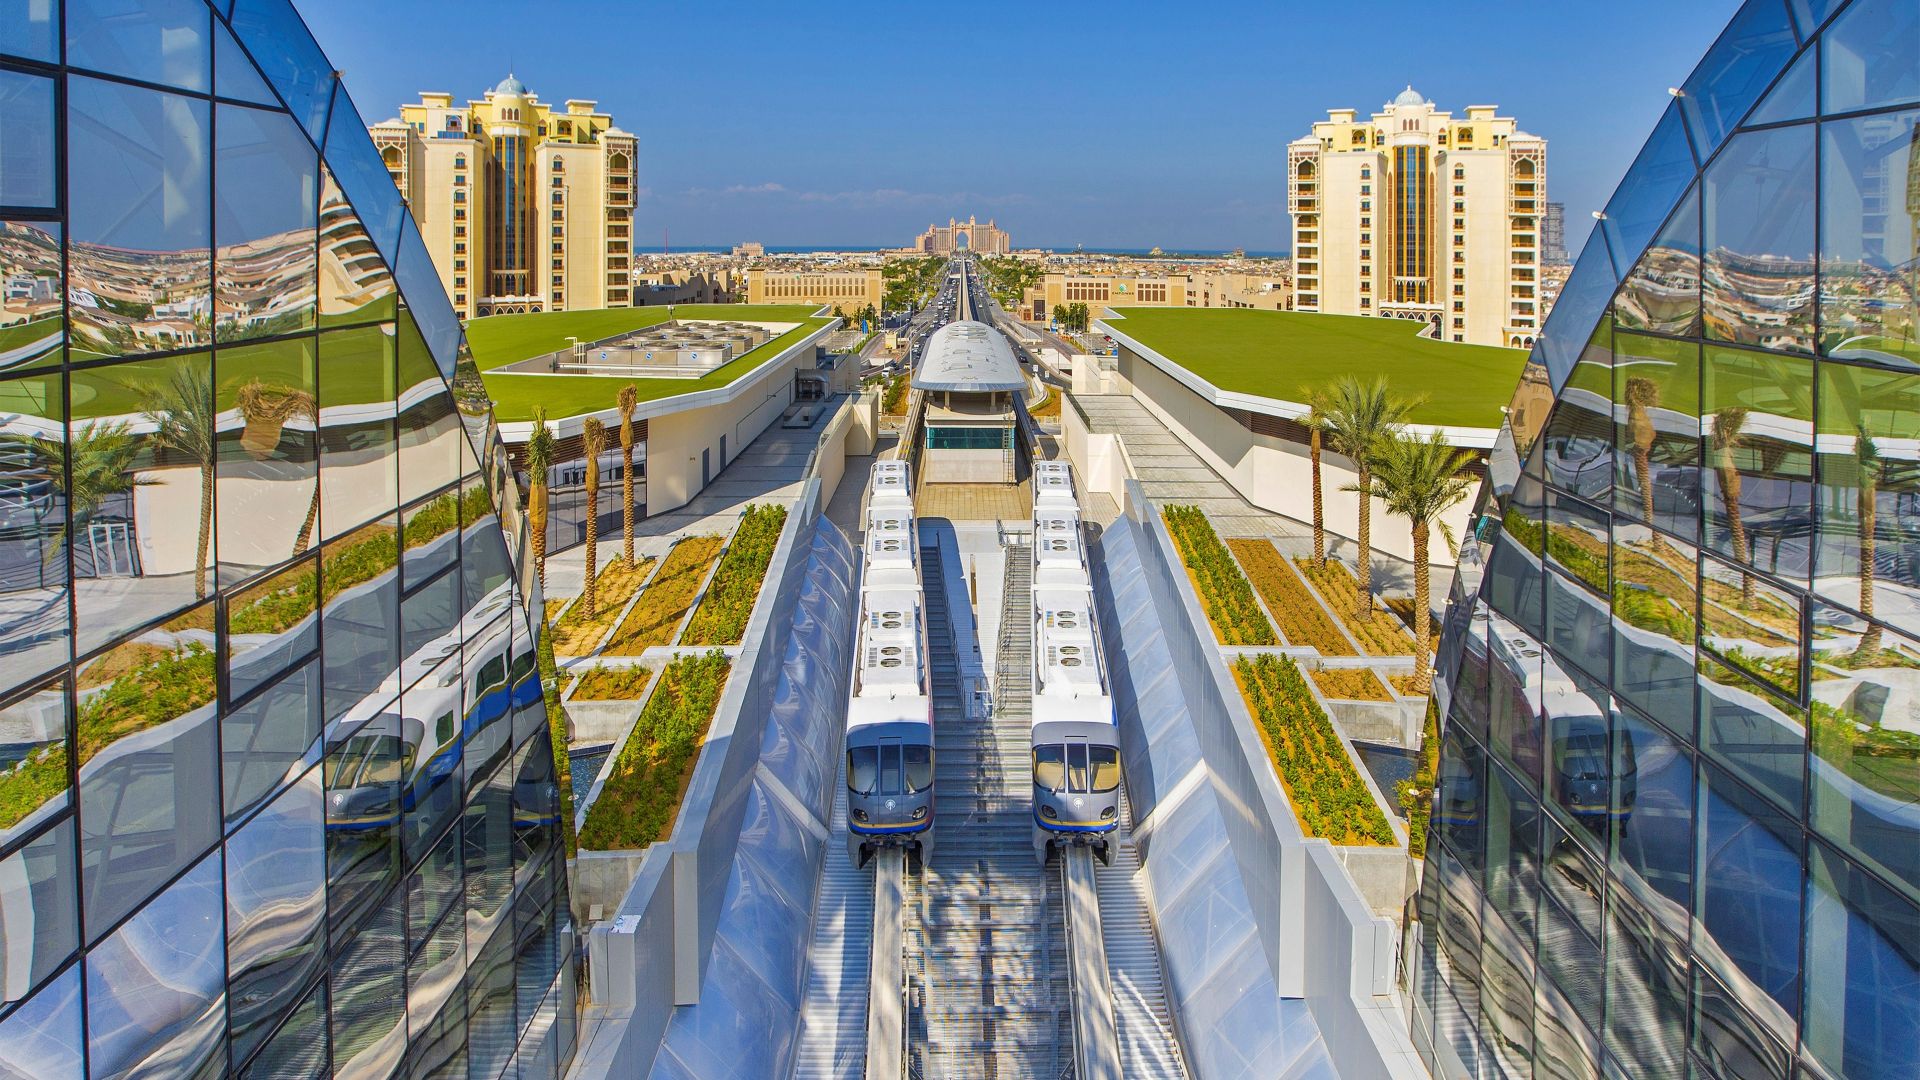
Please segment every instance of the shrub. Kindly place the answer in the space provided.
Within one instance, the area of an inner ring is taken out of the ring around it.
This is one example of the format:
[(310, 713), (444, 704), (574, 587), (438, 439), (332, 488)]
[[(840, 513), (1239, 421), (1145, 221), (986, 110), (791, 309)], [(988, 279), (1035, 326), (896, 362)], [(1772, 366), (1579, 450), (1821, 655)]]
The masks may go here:
[(904, 416), (910, 385), (906, 371), (894, 376), (886, 383), (883, 398), (883, 412), (890, 416)]
[(1323, 567), (1316, 567), (1310, 559), (1299, 559), (1296, 563), (1307, 580), (1312, 583), (1368, 655), (1412, 656), (1416, 650), (1411, 637), (1391, 614), (1373, 606), (1371, 594), (1363, 592), (1344, 564), (1329, 559)]
[(1247, 581), (1201, 510), (1193, 506), (1167, 506), (1162, 515), (1220, 643), (1231, 645), (1273, 645), (1279, 643), (1271, 623), (1260, 608)]
[(1371, 701), (1392, 701), (1392, 696), (1374, 672), (1369, 668), (1329, 669), (1324, 668), (1311, 672), (1313, 680), (1324, 696), (1331, 699)]
[(589, 654), (605, 636), (631, 597), (644, 581), (655, 560), (644, 556), (636, 565), (630, 565), (622, 558), (616, 558), (597, 574), (598, 588), (598, 609), (593, 617), (587, 617), (584, 603), (577, 597), (552, 625), (553, 649), (559, 655), (577, 656)]
[(703, 655), (681, 657), (670, 663), (610, 769), (580, 833), (579, 845), (590, 850), (619, 850), (639, 848), (669, 837), (684, 789), (691, 776), (729, 673), (729, 660), (716, 649)]
[(1271, 654), (1237, 659), (1234, 670), (1243, 695), (1267, 743), (1275, 770), (1287, 789), (1297, 818), (1308, 835), (1324, 838), (1336, 844), (1390, 846), (1397, 842), (1393, 830), (1345, 751), (1340, 737), (1312, 694), (1300, 672), (1291, 660)]
[(79, 705), (77, 721), (79, 760), (83, 764), (115, 741), (186, 714), (215, 700), (215, 653), (197, 641), (169, 651), (148, 646), (136, 666), (113, 678), (104, 691), (87, 698)]
[(686, 645), (737, 645), (742, 640), (788, 514), (786, 507), (773, 504), (748, 505), (702, 601), (680, 639)]
[(68, 786), (68, 761), (65, 744), (63, 740), (33, 748), (13, 766), (0, 767), (0, 828), (11, 828), (47, 802), (65, 791)]
[(1312, 646), (1325, 656), (1348, 656), (1357, 654), (1353, 644), (1342, 634), (1321, 605), (1309, 592), (1270, 541), (1238, 538), (1226, 541), (1270, 611), (1280, 623), (1282, 636), (1292, 644)]
[(578, 848), (575, 830), (569, 731), (571, 727), (570, 720), (561, 702), (557, 668), (551, 643), (552, 633), (540, 633), (537, 649), (537, 660), (549, 726), (550, 748), (555, 764), (562, 826), (567, 856), (572, 857)]
[(637, 700), (642, 697), (652, 676), (651, 670), (645, 666), (617, 667), (596, 666), (577, 675), (571, 685), (572, 698), (576, 700)]
[(1439, 757), (1438, 704), (1430, 698), (1423, 726), (1422, 737), (1414, 775), (1411, 779), (1400, 781), (1396, 793), (1408, 824), (1410, 856), (1424, 858)]
[(716, 535), (683, 538), (670, 550), (663, 563), (618, 628), (604, 650), (607, 655), (639, 655), (648, 647), (670, 643), (679, 624), (693, 604), (722, 545), (722, 538)]
[(1036, 418), (1046, 419), (1059, 417), (1061, 413), (1062, 400), (1064, 391), (1056, 387), (1051, 389), (1046, 399), (1029, 409), (1030, 415)]

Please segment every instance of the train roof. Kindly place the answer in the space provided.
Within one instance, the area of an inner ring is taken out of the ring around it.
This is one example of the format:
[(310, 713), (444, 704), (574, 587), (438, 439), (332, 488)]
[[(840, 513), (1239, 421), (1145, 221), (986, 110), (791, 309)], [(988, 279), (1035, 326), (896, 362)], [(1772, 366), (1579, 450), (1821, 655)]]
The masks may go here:
[(856, 698), (882, 698), (926, 695), (927, 690), (920, 627), (921, 596), (917, 588), (873, 589), (863, 596), (859, 649)]
[(917, 555), (918, 544), (913, 519), (885, 514), (871, 515), (863, 547), (864, 559), (863, 589), (918, 589), (921, 583)]
[(875, 517), (882, 515), (911, 518), (913, 511), (913, 501), (909, 466), (904, 462), (884, 461), (876, 464), (869, 485), (868, 515), (870, 523)]
[(1051, 508), (1071, 509), (1077, 513), (1078, 505), (1074, 492), (1070, 466), (1063, 462), (1042, 462), (1035, 465), (1033, 475), (1033, 495), (1036, 518)]
[(1035, 588), (1054, 587), (1090, 587), (1082, 533), (1077, 515), (1050, 514), (1036, 517), (1033, 553), (1034, 565), (1033, 584)]
[(933, 332), (928, 341), (924, 357), (912, 378), (913, 387), (921, 390), (978, 393), (1020, 391), (1026, 389), (1026, 381), (1010, 345), (1002, 333), (982, 321), (964, 320), (946, 324)]
[[(1040, 714), (1039, 704), (1045, 699), (1066, 698), (1072, 699), (1106, 697), (1105, 676), (1100, 658), (1090, 594), (1084, 589), (1041, 588), (1034, 591), (1036, 683), (1034, 689), (1037, 718)], [(1061, 719), (1057, 714), (1049, 713), (1047, 719)]]

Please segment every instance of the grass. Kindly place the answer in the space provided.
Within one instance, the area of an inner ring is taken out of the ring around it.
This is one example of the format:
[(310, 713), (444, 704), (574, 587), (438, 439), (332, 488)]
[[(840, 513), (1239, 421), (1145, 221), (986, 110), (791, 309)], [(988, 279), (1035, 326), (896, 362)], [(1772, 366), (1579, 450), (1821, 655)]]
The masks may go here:
[(1391, 694), (1372, 670), (1367, 668), (1332, 669), (1322, 668), (1311, 673), (1314, 683), (1324, 697), (1337, 700), (1348, 700), (1388, 702), (1393, 700)]
[(1399, 782), (1396, 793), (1408, 825), (1410, 856), (1424, 858), (1428, 834), (1433, 792), (1437, 775), (1440, 746), (1438, 728), (1438, 707), (1436, 699), (1429, 698), (1415, 772), (1412, 778)]
[(577, 598), (552, 626), (553, 648), (557, 655), (580, 656), (589, 654), (606, 635), (635, 591), (639, 589), (655, 561), (652, 557), (641, 557), (636, 565), (628, 565), (623, 558), (615, 558), (598, 572), (597, 614), (590, 618), (586, 615), (584, 602)]
[(1220, 540), (1203, 512), (1194, 506), (1169, 506), (1162, 512), (1164, 520), (1220, 643), (1230, 645), (1275, 645), (1279, 642), (1271, 622), (1260, 609), (1246, 578)]
[(599, 796), (588, 810), (578, 841), (581, 848), (606, 851), (635, 849), (668, 838), (729, 673), (729, 660), (717, 650), (704, 655), (683, 657), (670, 663), (608, 773)]
[(1270, 541), (1236, 537), (1227, 541), (1228, 546), (1243, 567), (1270, 613), (1279, 621), (1281, 633), (1290, 644), (1311, 646), (1326, 656), (1349, 656), (1357, 654), (1353, 645), (1342, 633), (1318, 601), (1314, 598)]
[(1414, 656), (1414, 644), (1411, 637), (1392, 614), (1374, 607), (1370, 595), (1361, 591), (1356, 580), (1343, 564), (1331, 559), (1322, 567), (1316, 568), (1310, 559), (1300, 559), (1295, 561), (1301, 572), (1327, 602), (1368, 655), (1380, 656)]
[(572, 700), (640, 700), (653, 674), (650, 668), (642, 666), (620, 667), (595, 666), (578, 675), (571, 684)]
[[(589, 342), (665, 323), (670, 315), (667, 307), (653, 306), (494, 316), (470, 320), (465, 329), (476, 366), (483, 372), (570, 346), (569, 337)], [(818, 307), (805, 305), (682, 304), (671, 308), (674, 319), (720, 319), (755, 322), (799, 322), (811, 318)]]
[(66, 748), (63, 740), (32, 748), (21, 760), (0, 772), (0, 828), (10, 829), (40, 807), (66, 790), (68, 786), (68, 768)]
[(1061, 411), (1063, 391), (1058, 388), (1051, 388), (1047, 398), (1029, 409), (1030, 415), (1036, 418), (1045, 419), (1059, 418)]
[(683, 538), (669, 551), (664, 563), (604, 648), (605, 655), (627, 656), (638, 655), (649, 647), (669, 644), (682, 619), (693, 605), (707, 574), (724, 541), (718, 534)]
[(786, 507), (775, 504), (748, 505), (715, 573), (712, 582), (682, 636), (682, 645), (735, 645), (741, 642), (787, 518)]
[(1428, 692), (1419, 688), (1417, 679), (1413, 674), (1391, 675), (1389, 680), (1395, 691), (1404, 696), (1422, 696)]
[(1390, 824), (1348, 756), (1337, 731), (1310, 692), (1300, 672), (1290, 659), (1269, 654), (1236, 660), (1233, 669), (1242, 694), (1266, 742), (1274, 768), (1288, 792), (1296, 817), (1306, 833), (1341, 845), (1390, 846), (1397, 842)]
[(1396, 393), (1426, 398), (1411, 414), (1413, 423), (1498, 429), (1501, 406), (1509, 401), (1527, 356), (1522, 350), (1434, 341), (1418, 337), (1418, 323), (1371, 317), (1229, 309), (1115, 308), (1120, 318), (1107, 320), (1108, 327), (1137, 341), (1223, 390), (1300, 403), (1311, 390), (1347, 371), (1367, 377), (1382, 375)]

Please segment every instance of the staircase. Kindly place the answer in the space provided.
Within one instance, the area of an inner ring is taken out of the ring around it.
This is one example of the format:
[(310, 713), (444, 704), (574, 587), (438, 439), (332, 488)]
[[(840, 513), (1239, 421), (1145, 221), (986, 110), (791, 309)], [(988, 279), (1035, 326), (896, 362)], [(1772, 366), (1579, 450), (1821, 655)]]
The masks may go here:
[(814, 909), (814, 923), (808, 958), (808, 981), (802, 1005), (799, 1042), (792, 1077), (796, 1080), (860, 1080), (864, 1075), (868, 1009), (868, 967), (871, 954), (874, 898), (872, 872), (854, 867), (845, 846), (847, 794), (844, 753), (837, 774), (826, 863)]

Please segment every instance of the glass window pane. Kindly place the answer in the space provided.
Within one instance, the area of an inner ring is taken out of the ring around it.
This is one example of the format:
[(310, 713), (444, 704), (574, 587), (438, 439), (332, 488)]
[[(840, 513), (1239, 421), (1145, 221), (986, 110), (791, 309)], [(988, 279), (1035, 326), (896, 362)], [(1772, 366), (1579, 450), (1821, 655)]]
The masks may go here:
[(406, 215), (405, 207), (384, 161), (366, 134), (367, 127), (341, 84), (335, 92), (336, 123), (330, 128), (324, 157), (331, 170), (330, 189), (337, 181), (342, 208), (350, 199), (355, 228), (362, 246), (370, 241), (373, 250), (385, 261), (376, 278), (376, 260), (356, 257), (356, 266), (364, 266), (366, 286), (378, 285), (372, 295), (386, 298), (378, 318), (392, 318), (395, 308), (393, 282), (385, 273), (398, 260), (401, 224)]
[(0, 6), (0, 53), (47, 62), (56, 62), (59, 57), (59, 30), (61, 23), (60, 0), (38, 0), (24, 3), (14, 2)]
[(1706, 541), (1713, 550), (1777, 576), (1805, 583), (1811, 563), (1813, 376), (1811, 361), (1788, 356), (1711, 347), (1706, 350), (1705, 395), (1701, 429), (1706, 458), (1702, 475)]
[(1659, 726), (1627, 708), (1616, 712), (1613, 739), (1611, 861), (1616, 878), (1646, 910), (1677, 932), (1685, 932), (1692, 902), (1694, 765), (1686, 745)]
[(460, 716), (462, 701), (457, 651), (402, 694), (403, 759), (406, 764), (402, 801), (405, 822), (403, 859), (409, 864), (418, 860), (431, 842), (438, 838), (459, 811), (462, 746)]
[(1786, 66), (1798, 44), (1784, 3), (1744, 4), (1686, 82), (1680, 102), (1703, 158), (1710, 155)]
[[(7, 883), (4, 890), (9, 918), (0, 928), (0, 960), (5, 964), (0, 979), (0, 1002), (10, 1005), (20, 1000), (70, 956), (78, 945), (78, 892), (74, 846), (74, 828), (70, 817), (22, 846), (0, 862), (0, 879)], [(0, 1070), (4, 1070), (5, 1052), (0, 1048)], [(0, 1047), (5, 1047), (4, 1029), (0, 1027)]]
[(512, 890), (511, 850), (512, 836), (512, 770), (504, 764), (485, 777), (476, 776), (469, 788), (470, 793), (462, 825), (464, 840), (463, 856), (468, 910), (468, 951), (476, 954), (509, 912), (507, 904)]
[(1824, 111), (1832, 114), (1896, 104), (1920, 98), (1920, 69), (1912, 61), (1920, 46), (1920, 13), (1903, 0), (1857, 0), (1823, 34)]
[(1920, 376), (1832, 363), (1821, 363), (1818, 480), (1819, 544), (1814, 577), (1817, 592), (1901, 628), (1920, 633), (1920, 615), (1910, 599), (1920, 587), (1920, 539), (1910, 526), (1920, 512)]
[(318, 415), (313, 338), (303, 337), (269, 343), (221, 348), (215, 355), (218, 425), (217, 503), (219, 575), (222, 586), (230, 586), (309, 551), (315, 540), (320, 507), (315, 444)]
[(399, 260), (393, 269), (407, 310), (418, 327), (429, 354), (444, 379), (452, 380), (461, 336), (460, 325), (441, 283), (441, 279), (421, 238), (417, 226), (411, 217), (403, 217)]
[[(57, 372), (0, 380), (0, 593), (6, 600), (0, 620), (0, 692), (22, 685), (67, 660), (70, 632), (67, 568), (68, 447), (64, 379)], [(85, 503), (74, 508), (84, 527), (109, 488), (123, 495), (132, 482), (127, 470), (136, 444), (122, 425), (87, 429), (73, 440), (81, 454), (74, 467)]]
[(251, 53), (255, 63), (281, 96), (297, 121), (317, 145), (323, 136), (334, 82), (332, 66), (315, 43), (294, 6), (281, 0), (236, 0), (230, 18), (231, 28)]
[(344, 940), (337, 940), (329, 973), (334, 1080), (377, 1080), (391, 1075), (406, 1048), (404, 893), (396, 890), (372, 909)]
[(1697, 604), (1697, 552), (1691, 545), (1668, 538), (1645, 525), (1615, 517), (1613, 524), (1613, 600), (1614, 692), (1681, 732), (1691, 735), (1693, 727), (1694, 668)]
[(226, 845), (229, 1014), (233, 1057), (243, 1060), (252, 1054), (325, 964), (322, 937), (326, 914), (323, 792), (319, 770), (310, 770), (230, 838)]
[(227, 820), (234, 821), (319, 758), (321, 728), (317, 662), (310, 662), (238, 708), (231, 709), (221, 722), (223, 771)]
[[(1605, 688), (1566, 664), (1557, 649), (1546, 657), (1542, 697), (1548, 734), (1545, 803), (1571, 821), (1591, 831), (1594, 847), (1604, 846), (1610, 816), (1611, 772), (1609, 701)], [(1603, 642), (1598, 648), (1603, 656), (1608, 651)]]
[[(406, 659), (419, 664), (419, 670), (424, 672), (426, 659), (441, 653), (458, 640), (451, 636), (458, 625), (462, 613), (459, 607), (459, 577), (457, 573), (448, 572), (420, 587), (402, 600), (401, 653)], [(405, 676), (410, 682), (416, 680), (416, 669), (409, 667)], [(421, 650), (431, 650), (424, 657)]]
[(1547, 564), (1561, 571), (1571, 580), (1604, 597), (1609, 591), (1609, 519), (1605, 512), (1579, 500), (1556, 492), (1548, 492), (1549, 531), (1546, 543)]
[(67, 61), (74, 66), (204, 93), (211, 88), (208, 33), (210, 17), (204, 0), (67, 0)]
[(398, 382), (400, 407), (398, 431), (401, 502), (411, 502), (448, 486), (459, 477), (460, 443), (464, 440), (453, 398), (412, 322), (404, 317), (399, 324), (398, 353)]
[(1501, 1075), (1518, 1078), (1532, 1077), (1533, 1037), (1533, 986), (1536, 975), (1532, 956), (1498, 917), (1485, 919), (1481, 953), (1481, 1033)]
[(1602, 504), (1608, 499), (1612, 468), (1612, 430), (1610, 418), (1612, 320), (1602, 319), (1561, 390), (1544, 433), (1543, 458), (1545, 479), (1557, 487)]
[(217, 96), (277, 108), (278, 102), (225, 24), (216, 19), (214, 23), (214, 69), (215, 92)]
[(1813, 352), (1815, 224), (1816, 211), (1814, 127), (1806, 125), (1744, 133), (1733, 139), (1705, 174), (1703, 208), (1705, 257), (1703, 315), (1708, 338), (1783, 350)]
[(1614, 511), (1645, 521), (1684, 539), (1697, 538), (1699, 510), (1699, 345), (1622, 331), (1615, 335), (1613, 418), (1616, 426)]
[(1817, 111), (1816, 49), (1810, 48), (1802, 51), (1746, 121), (1750, 125), (1771, 124), (1811, 118)]
[(315, 985), (306, 998), (290, 1015), (266, 1046), (261, 1049), (241, 1075), (246, 1080), (322, 1080), (326, 1075), (329, 1049), (326, 984), (322, 982)]
[[(1694, 153), (1688, 141), (1679, 101), (1670, 103), (1620, 185), (1607, 204), (1600, 226), (1619, 266), (1617, 277), (1641, 254), (1669, 216), (1697, 175)], [(1590, 240), (1589, 251), (1596, 246)]]
[(1606, 936), (1606, 1016), (1605, 1047), (1627, 1077), (1679, 1077), (1687, 1075), (1686, 1054), (1688, 967), (1685, 939), (1667, 932), (1648, 912), (1616, 891), (1608, 909), (1608, 932)]
[(1797, 823), (1765, 805), (1712, 765), (1703, 765), (1699, 816), (1698, 935), (1711, 935), (1710, 943), (1697, 936), (1696, 952), (1724, 981), (1735, 998), (1785, 1041), (1792, 1041), (1800, 1000), (1800, 928), (1804, 869), (1802, 833)]
[(224, 640), (228, 651), (229, 699), (238, 700), (312, 654), (317, 649), (320, 637), (316, 609), (318, 590), (318, 559), (307, 558), (290, 568), (268, 576), (231, 595), (227, 602), (227, 633)]
[(1680, 335), (1697, 334), (1700, 311), (1700, 239), (1699, 196), (1697, 187), (1688, 194), (1663, 230), (1637, 261), (1625, 279), (1615, 305), (1615, 317), (1622, 328)]
[(0, 369), (19, 368), (43, 362), (57, 363), (65, 329), (64, 294), (61, 283), (60, 227), (57, 223), (0, 221)]
[(76, 370), (70, 377), (69, 449), (75, 465), (86, 464), (87, 489), (74, 493), (77, 652), (88, 653), (128, 630), (165, 616), (211, 594), (214, 533), (215, 417), (211, 363), (204, 353)]
[(467, 973), (467, 996), (470, 1015), (469, 1031), (470, 1077), (499, 1076), (507, 1065), (515, 1045), (515, 1025), (514, 962), (512, 933), (495, 934), (485, 948), (477, 952), (475, 961)]
[(210, 121), (207, 101), (74, 76), (68, 80), (69, 291), (75, 359), (172, 349), (209, 342), (212, 317), (211, 282)]
[(229, 341), (286, 334), (314, 326), (316, 302), (317, 153), (286, 114), (220, 104), (217, 117), (215, 234), (216, 242), (215, 330), (219, 340)]
[(1539, 482), (1530, 476), (1523, 476), (1502, 508), (1501, 531), (1496, 537), (1489, 565), (1485, 594), (1493, 609), (1536, 634), (1544, 632), (1544, 588), (1540, 556), (1544, 550), (1545, 528), (1545, 494)]
[(1702, 558), (1701, 641), (1727, 663), (1770, 685), (1793, 701), (1800, 698), (1801, 597), (1755, 574), (1736, 568), (1709, 555)]
[(1697, 1054), (1720, 1070), (1720, 1074), (1754, 1080), (1786, 1080), (1789, 1069), (1788, 1051), (1739, 1002), (1735, 996), (1708, 970), (1695, 966), (1693, 991), (1694, 1029), (1693, 1044)]
[(217, 852), (202, 862), (90, 951), (86, 962), (89, 1069), (93, 1077), (218, 1074), (225, 1067), (223, 934), (221, 906), (221, 861)]
[(1814, 752), (1810, 824), (1851, 856), (1880, 870), (1889, 879), (1920, 899), (1920, 845), (1914, 839), (1920, 813), (1920, 735), (1912, 725), (1912, 688), (1920, 663), (1920, 642), (1819, 604), (1812, 615), (1816, 629), (1811, 708)]
[[(4, 132), (0, 132), (0, 205), (52, 208), (55, 204), (55, 148), (54, 83), (52, 79), (9, 70), (0, 70), (0, 107), (8, 118)], [(0, 12), (0, 27), (15, 20)]]
[(81, 968), (76, 965), (0, 1022), (0, 1074), (36, 1080), (80, 1080), (83, 1073), (80, 987)]
[[(459, 489), (451, 489), (405, 511), (403, 567), (403, 581), (410, 590), (454, 565), (458, 555), (461, 511)], [(483, 490), (476, 486), (474, 494), (480, 501), (485, 499)]]
[[(1520, 627), (1495, 615), (1491, 624), (1491, 676), (1489, 744), (1494, 753), (1506, 759), (1533, 791), (1541, 782), (1542, 741), (1542, 700), (1545, 689), (1543, 670), (1544, 648)], [(1554, 677), (1565, 678), (1556, 663)]]
[(1806, 752), (1806, 730), (1803, 712), (1710, 658), (1701, 658), (1699, 748), (1743, 778), (1785, 810), (1796, 814), (1801, 806)]
[[(80, 667), (77, 676), (80, 799), (83, 896), (89, 933), (97, 933), (137, 906), (154, 889), (211, 847), (220, 835), (220, 781), (215, 714), (215, 654), (207, 645), (213, 630), (212, 605), (206, 605), (98, 655)], [(151, 734), (165, 728), (164, 740)]]
[(358, 526), (398, 505), (394, 418), (396, 414), (394, 325), (380, 324), (326, 332), (321, 339), (320, 381), (323, 526), (328, 539)]
[(364, 706), (352, 717), (329, 727), (325, 768), (330, 923), (337, 938), (363, 923), (399, 881), (398, 832), (404, 747), (399, 730), (398, 706), (396, 702), (383, 708)]
[(1449, 729), (1437, 779), (1436, 832), (1478, 885), (1485, 863), (1488, 762), (1478, 744), (1456, 729)]
[(1920, 1043), (1920, 958), (1920, 910), (1817, 843), (1812, 850), (1807, 939), (1807, 985), (1804, 1045), (1814, 1059), (1836, 1076), (1891, 1077), (1913, 1069), (1914, 1047)]
[[(395, 287), (380, 249), (376, 247), (356, 206), (352, 204), (336, 180), (335, 173), (322, 166), (323, 187), (319, 214), (320, 230), (320, 251), (319, 306), (322, 325), (333, 326), (393, 320), (398, 310)], [(391, 186), (391, 178), (382, 167), (379, 175)]]
[(1541, 884), (1540, 810), (1538, 799), (1502, 767), (1489, 768), (1486, 869), (1487, 899), (1532, 950)]
[(325, 666), (325, 712), (329, 720), (343, 716), (381, 688), (384, 681), (398, 669), (399, 588), (397, 515), (392, 514), (328, 543), (323, 549), (321, 567), (323, 654)]

